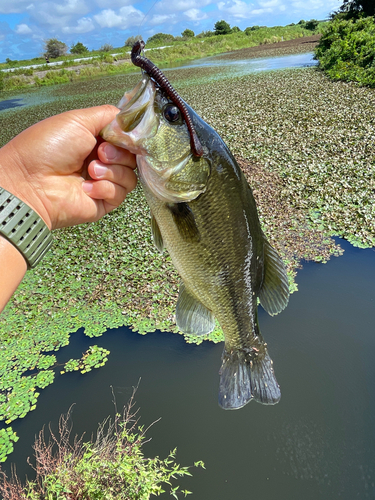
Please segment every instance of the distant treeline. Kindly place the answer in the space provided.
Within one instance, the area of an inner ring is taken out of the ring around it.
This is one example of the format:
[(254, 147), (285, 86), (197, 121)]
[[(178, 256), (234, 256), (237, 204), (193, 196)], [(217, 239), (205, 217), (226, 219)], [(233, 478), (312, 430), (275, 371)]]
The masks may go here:
[(326, 72), (331, 79), (357, 82), (360, 85), (375, 88), (375, 2), (366, 0), (345, 0), (339, 11), (334, 13), (331, 20), (322, 30), (322, 36), (319, 44), (315, 50), (315, 56), (319, 61), (320, 68)]

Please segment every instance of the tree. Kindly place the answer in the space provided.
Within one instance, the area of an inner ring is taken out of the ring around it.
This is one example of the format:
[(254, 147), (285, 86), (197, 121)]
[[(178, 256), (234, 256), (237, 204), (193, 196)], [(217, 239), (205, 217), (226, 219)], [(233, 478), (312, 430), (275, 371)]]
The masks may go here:
[(313, 19), (311, 20), (306, 22), (305, 26), (304, 26), (307, 30), (314, 31), (317, 27), (319, 23), (320, 22), (314, 19)]
[(343, 0), (343, 3), (338, 12), (343, 12), (348, 14), (348, 17), (358, 17), (359, 14), (363, 13), (367, 16), (375, 16), (375, 4), (374, 0)]
[(232, 31), (230, 26), (226, 21), (222, 20), (221, 21), (217, 21), (214, 26), (214, 29), (215, 35), (223, 35), (231, 33)]
[(77, 42), (75, 45), (74, 43), (70, 49), (70, 52), (73, 54), (83, 54), (87, 52), (88, 52), (89, 49), (80, 42)]
[(194, 31), (193, 31), (189, 29), (186, 29), (181, 33), (182, 37), (189, 38), (191, 38), (195, 36), (195, 35)]
[(98, 51), (103, 52), (109, 52), (114, 50), (114, 48), (111, 44), (107, 43), (105, 43), (105, 44), (101, 46), (98, 50)]
[(51, 39), (49, 39), (45, 41), (44, 54), (45, 57), (50, 58), (55, 58), (60, 57), (66, 54), (68, 49), (67, 45), (63, 42), (60, 41), (55, 38)]
[(143, 39), (142, 35), (135, 35), (137, 36), (132, 36), (128, 37), (126, 41), (125, 42), (125, 47), (130, 47), (132, 48), (136, 41), (140, 40), (144, 40)]
[(241, 30), (238, 26), (234, 26), (231, 30), (232, 33), (241, 32)]

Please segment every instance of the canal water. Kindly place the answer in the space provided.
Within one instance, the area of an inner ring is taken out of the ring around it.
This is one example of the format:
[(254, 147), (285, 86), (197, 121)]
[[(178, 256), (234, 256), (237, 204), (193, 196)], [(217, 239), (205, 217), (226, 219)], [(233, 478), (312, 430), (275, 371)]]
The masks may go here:
[[(23, 420), (14, 422), (13, 427), (20, 437), (20, 444), (11, 457), (22, 477), (31, 471), (26, 464), (34, 437), (45, 424), (56, 424), (60, 415), (74, 403), (73, 415), (74, 431), (90, 436), (104, 418), (114, 413), (112, 387), (119, 408), (126, 402), (141, 378), (135, 401), (140, 408), (141, 423), (146, 425), (162, 417), (149, 431), (150, 442), (145, 445), (145, 454), (165, 456), (177, 445), (179, 463), (190, 464), (197, 460), (205, 461), (206, 470), (193, 470), (193, 477), (181, 480), (180, 484), (193, 491), (195, 500), (216, 499), (292, 500), (375, 499), (375, 371), (374, 367), (375, 347), (375, 249), (356, 249), (343, 240), (344, 255), (330, 260), (327, 264), (306, 263), (297, 276), (299, 291), (291, 296), (290, 303), (284, 312), (272, 318), (259, 308), (261, 330), (267, 341), (282, 392), (281, 402), (274, 406), (263, 406), (254, 402), (237, 411), (224, 411), (217, 405), (218, 375), (222, 345), (207, 342), (199, 346), (186, 344), (181, 336), (158, 332), (142, 336), (124, 328), (107, 332), (95, 342), (111, 351), (108, 363), (104, 367), (85, 375), (75, 373), (58, 376), (56, 382), (42, 392), (36, 409)], [(70, 345), (59, 352), (59, 362), (78, 357), (93, 341), (78, 332), (72, 336)]]

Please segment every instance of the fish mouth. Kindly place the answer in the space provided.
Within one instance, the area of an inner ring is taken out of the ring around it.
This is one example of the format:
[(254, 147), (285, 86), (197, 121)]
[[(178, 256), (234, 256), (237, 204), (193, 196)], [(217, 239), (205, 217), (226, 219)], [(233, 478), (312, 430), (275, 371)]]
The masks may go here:
[(125, 148), (135, 154), (145, 154), (146, 152), (142, 145), (142, 141), (144, 137), (152, 138), (157, 132), (159, 121), (154, 111), (154, 103), (156, 91), (154, 82), (145, 74), (139, 83), (130, 91), (125, 93), (118, 105), (120, 111), (112, 122), (102, 129), (100, 133), (101, 137), (106, 141), (119, 147)]

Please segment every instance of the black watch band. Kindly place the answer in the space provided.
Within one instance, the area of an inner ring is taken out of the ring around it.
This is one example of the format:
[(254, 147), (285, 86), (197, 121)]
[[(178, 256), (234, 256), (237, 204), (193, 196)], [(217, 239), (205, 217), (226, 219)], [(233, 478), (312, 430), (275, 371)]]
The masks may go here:
[(0, 234), (12, 243), (24, 257), (28, 265), (28, 268), (32, 268), (37, 265), (52, 245), (52, 235), (46, 224), (37, 213), (22, 201), (4, 189), (0, 187)]

